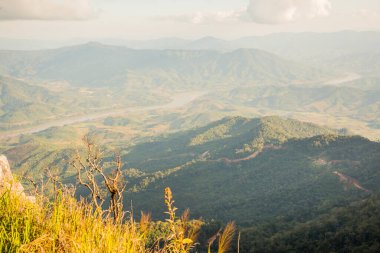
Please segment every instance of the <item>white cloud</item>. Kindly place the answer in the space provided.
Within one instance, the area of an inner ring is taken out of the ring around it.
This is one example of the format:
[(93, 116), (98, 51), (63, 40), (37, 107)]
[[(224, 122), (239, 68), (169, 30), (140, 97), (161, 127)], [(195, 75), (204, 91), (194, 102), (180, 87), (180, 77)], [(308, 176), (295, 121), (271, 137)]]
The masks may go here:
[(332, 6), (330, 0), (250, 0), (250, 3), (248, 7), (247, 12), (253, 22), (267, 24), (275, 24), (286, 23), (306, 19), (312, 19), (318, 17), (324, 16), (328, 16), (330, 12)]
[(0, 20), (34, 20), (32, 19), (41, 20), (82, 20), (92, 18), (97, 14), (92, 7), (89, 0), (0, 0)]
[(234, 22), (241, 19), (245, 13), (245, 9), (240, 9), (242, 10), (219, 11), (213, 12), (205, 12), (199, 11), (191, 14), (187, 14), (170, 16), (161, 16), (156, 18), (156, 19), (166, 21), (174, 21), (190, 23), (194, 24), (198, 24), (215, 23), (215, 22), (219, 23)]
[(362, 9), (355, 11), (352, 16), (354, 17), (363, 18), (375, 18), (380, 17), (380, 12), (374, 10), (366, 9)]
[(191, 18), (192, 23), (199, 24), (197, 23), (217, 22), (227, 22), (239, 20), (244, 12), (243, 10), (232, 10), (230, 11), (226, 11), (210, 12), (206, 13), (202, 12), (195, 13)]

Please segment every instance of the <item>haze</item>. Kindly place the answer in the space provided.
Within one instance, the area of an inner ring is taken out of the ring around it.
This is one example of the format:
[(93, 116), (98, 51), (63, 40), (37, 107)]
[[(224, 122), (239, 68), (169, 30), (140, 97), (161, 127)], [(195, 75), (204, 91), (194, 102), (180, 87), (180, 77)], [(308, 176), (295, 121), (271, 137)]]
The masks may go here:
[(153, 39), (165, 37), (178, 37), (190, 39), (194, 39), (206, 36), (212, 36), (224, 39), (234, 39), (247, 36), (286, 32), (331, 32), (343, 30), (354, 30), (358, 31), (379, 30), (380, 22), (380, 2), (376, 0), (286, 0), (277, 1), (273, 0), (211, 0), (207, 1), (199, 0), (143, 0), (137, 1), (123, 0), (0, 0), (0, 36), (11, 39), (47, 40), (60, 41), (65, 43), (109, 39), (126, 39), (130, 40)]
[(16, 0), (0, 0), (0, 252), (35, 252), (225, 253), (380, 252), (380, 0)]

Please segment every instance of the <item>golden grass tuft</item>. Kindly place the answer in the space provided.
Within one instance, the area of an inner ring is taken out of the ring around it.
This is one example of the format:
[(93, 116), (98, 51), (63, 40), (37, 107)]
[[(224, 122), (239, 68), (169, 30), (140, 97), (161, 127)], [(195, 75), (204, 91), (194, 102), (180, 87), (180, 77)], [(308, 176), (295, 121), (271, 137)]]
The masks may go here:
[(219, 239), (218, 246), (218, 253), (227, 253), (230, 249), (232, 241), (233, 241), (236, 229), (236, 226), (234, 222), (229, 222), (226, 226), (224, 230)]
[[(113, 218), (98, 209), (91, 204), (84, 201), (78, 201), (70, 195), (65, 194), (59, 189), (53, 202), (44, 200), (38, 197), (36, 203), (29, 202), (23, 197), (15, 194), (8, 190), (0, 192), (0, 252), (49, 252), (112, 253), (116, 252), (131, 253), (187, 253), (193, 250), (202, 221), (189, 221), (189, 210), (185, 211), (182, 216), (177, 217), (171, 190), (167, 188), (165, 194), (169, 217), (165, 222), (151, 222), (151, 215), (142, 213), (140, 221), (136, 223), (132, 217), (123, 222), (115, 223)], [(166, 231), (155, 230), (157, 224), (162, 224)]]

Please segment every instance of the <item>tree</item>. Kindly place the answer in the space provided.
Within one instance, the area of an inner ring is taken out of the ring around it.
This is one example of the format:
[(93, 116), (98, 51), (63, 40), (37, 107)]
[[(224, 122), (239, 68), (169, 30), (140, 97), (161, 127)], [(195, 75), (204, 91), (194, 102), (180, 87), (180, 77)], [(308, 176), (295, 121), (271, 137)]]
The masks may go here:
[[(109, 199), (109, 205), (108, 214), (112, 214), (115, 224), (122, 221), (123, 215), (123, 193), (125, 190), (126, 185), (123, 181), (122, 163), (121, 160), (120, 155), (115, 155), (114, 166), (109, 173), (106, 171), (103, 165), (103, 153), (93, 140), (86, 135), (83, 140), (86, 150), (85, 160), (78, 150), (74, 159), (72, 165), (76, 170), (78, 183), (88, 189), (90, 193), (91, 200), (97, 209), (101, 209), (103, 204), (106, 199)], [(104, 187), (106, 191), (103, 191)]]

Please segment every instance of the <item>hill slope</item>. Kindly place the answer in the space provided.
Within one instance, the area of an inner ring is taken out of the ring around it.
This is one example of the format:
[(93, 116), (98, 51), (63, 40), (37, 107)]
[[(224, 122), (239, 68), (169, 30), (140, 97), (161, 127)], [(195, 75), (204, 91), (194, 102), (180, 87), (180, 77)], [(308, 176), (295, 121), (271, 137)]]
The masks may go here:
[(321, 71), (301, 66), (260, 50), (250, 49), (240, 49), (232, 52), (222, 53), (215, 51), (147, 50), (135, 50), (122, 47), (108, 46), (96, 43), (89, 43), (82, 45), (53, 50), (33, 51), (0, 51), (0, 67), (1, 73), (13, 76), (53, 80), (64, 80), (79, 86), (93, 86), (135, 85), (139, 86), (146, 85), (170, 85), (174, 87), (181, 87), (191, 85), (214, 85), (227, 84), (231, 85), (242, 84), (279, 84), (303, 81), (315, 81), (325, 75)]
[(380, 144), (361, 137), (336, 135), (330, 130), (292, 120), (285, 120), (270, 117), (261, 119), (228, 118), (202, 128), (156, 142), (139, 145), (127, 155), (128, 166), (140, 169), (131, 176), (130, 183), (131, 190), (130, 197), (137, 208), (147, 210), (157, 209), (161, 200), (159, 195), (165, 186), (170, 186), (175, 194), (178, 206), (182, 208), (191, 207), (194, 215), (222, 220), (235, 220), (241, 224), (258, 224), (281, 216), (298, 221), (307, 220), (334, 207), (369, 195), (380, 190), (378, 183), (380, 179), (379, 158)]
[(54, 93), (44, 88), (30, 85), (22, 81), (10, 78), (0, 76), (0, 114), (1, 128), (6, 128), (11, 126), (15, 123), (21, 124), (27, 124), (37, 118), (42, 119), (47, 118), (64, 113), (65, 109), (62, 105), (63, 101), (62, 97), (57, 93)]
[(230, 103), (238, 104), (254, 108), (263, 108), (271, 110), (276, 110), (292, 112), (299, 112), (322, 113), (339, 117), (349, 117), (366, 121), (377, 120), (380, 116), (380, 90), (363, 90), (356, 87), (339, 87), (333, 86), (311, 87), (297, 87), (293, 86), (285, 87), (280, 87), (268, 86), (266, 87), (251, 87), (234, 89), (226, 92), (222, 92), (218, 94), (220, 100), (226, 101)]
[(249, 155), (254, 152), (263, 150), (265, 146), (274, 146), (279, 145), (291, 138), (301, 138), (310, 137), (315, 135), (336, 133), (334, 130), (323, 128), (313, 124), (301, 122), (289, 119), (285, 120), (275, 116), (251, 119), (240, 117), (228, 117), (199, 128), (171, 135), (166, 138), (158, 138), (157, 141), (139, 144), (131, 150), (125, 160), (133, 167), (139, 167), (145, 171), (156, 170), (162, 168), (175, 167), (193, 159), (205, 157), (209, 159), (217, 159), (223, 157), (231, 159), (239, 159)]
[[(241, 252), (248, 252), (330, 252), (378, 252), (380, 248), (379, 232), (380, 224), (380, 196), (376, 195), (366, 199), (355, 202), (345, 207), (335, 208), (327, 213), (307, 222), (289, 226), (285, 221), (278, 221), (275, 223), (260, 227), (256, 227), (243, 230), (241, 239), (242, 243)], [(281, 226), (287, 227), (281, 230)]]

